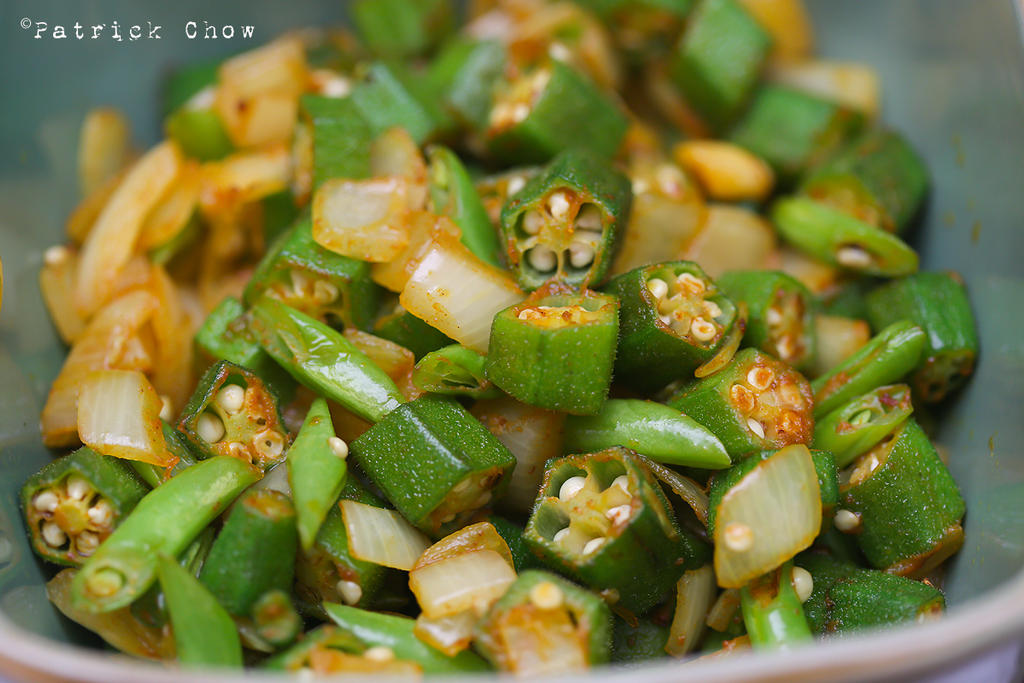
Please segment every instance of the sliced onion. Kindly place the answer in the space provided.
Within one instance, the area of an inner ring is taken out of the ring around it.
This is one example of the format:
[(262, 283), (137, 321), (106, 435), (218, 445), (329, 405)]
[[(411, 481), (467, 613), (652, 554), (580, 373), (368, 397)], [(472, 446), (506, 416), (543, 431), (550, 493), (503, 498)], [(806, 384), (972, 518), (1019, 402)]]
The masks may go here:
[(859, 319), (834, 316), (816, 315), (814, 323), (818, 342), (813, 367), (813, 376), (824, 375), (854, 353), (868, 342), (871, 336), (870, 327), (866, 321)]
[(481, 353), (487, 353), (491, 324), (496, 313), (522, 300), (525, 296), (507, 272), (486, 264), (473, 255), (457, 238), (445, 234), (435, 236), (400, 294), (400, 303), (405, 309), (464, 345)]
[(148, 373), (154, 388), (171, 402), (172, 413), (180, 410), (188, 399), (195, 385), (193, 354), (193, 338), (197, 328), (195, 323), (185, 310), (178, 289), (162, 267), (153, 266), (149, 287), (159, 300), (159, 315), (153, 316), (152, 325), (158, 358), (155, 367)]
[(407, 204), (408, 182), (401, 177), (392, 177), (366, 180), (353, 180), (338, 178), (325, 181), (314, 194), (312, 213), (313, 221), (313, 237), (318, 244), (336, 253), (356, 259), (378, 263), (391, 261), (401, 254), (409, 242), (409, 209)]
[(454, 656), (469, 647), (473, 637), (473, 630), (478, 618), (472, 610), (468, 610), (453, 615), (436, 619), (430, 619), (422, 614), (417, 618), (414, 633), (419, 639), (450, 657)]
[(409, 577), (409, 585), (425, 615), (432, 619), (448, 616), (471, 609), (481, 613), (503, 594), (516, 578), (515, 572), (504, 557), (492, 550), (480, 550), (457, 555), (413, 570)]
[(410, 209), (416, 210), (425, 208), (428, 191), (427, 165), (418, 145), (407, 131), (400, 127), (394, 127), (385, 131), (370, 144), (370, 168), (372, 176), (381, 177), (394, 177), (403, 179), (407, 188), (406, 193), (407, 204)]
[(590, 655), (583, 639), (584, 629), (579, 628), (573, 621), (568, 609), (552, 609), (542, 610), (531, 604), (516, 606), (496, 618), (484, 639), (496, 641), (491, 649), (499, 660), (501, 669), (522, 676), (578, 672), (587, 669)]
[(83, 196), (89, 196), (124, 168), (131, 155), (131, 127), (129, 122), (119, 110), (108, 107), (102, 107), (89, 111), (83, 122), (79, 138), (78, 159), (78, 167), (79, 181)]
[(856, 63), (809, 60), (796, 63), (783, 63), (773, 64), (768, 75), (769, 79), (813, 94), (863, 112), (871, 117), (877, 116), (880, 106), (880, 83), (877, 73), (870, 67), (864, 64)]
[(39, 280), (41, 293), (51, 318), (62, 340), (69, 345), (76, 341), (85, 328), (85, 321), (74, 306), (74, 292), (77, 270), (77, 254), (69, 248), (62, 246), (54, 246), (45, 252), (43, 265), (40, 271)]
[(479, 522), (464, 527), (443, 538), (432, 545), (419, 557), (415, 565), (414, 570), (420, 569), (435, 563), (458, 555), (481, 550), (491, 550), (502, 556), (510, 567), (514, 566), (512, 554), (506, 542), (490, 522)]
[(354, 654), (323, 646), (314, 646), (307, 654), (309, 666), (307, 670), (319, 676), (326, 676), (334, 674), (376, 674), (385, 675), (388, 680), (421, 680), (423, 672), (419, 664), (412, 661), (396, 659), (373, 659), (360, 654)]
[(525, 514), (531, 511), (538, 495), (546, 460), (561, 455), (563, 427), (566, 414), (546, 410), (525, 404), (508, 397), (493, 400), (479, 401), (471, 408), (472, 414), (514, 454), (517, 463), (511, 474), (506, 492), (501, 501), (501, 506)]
[(736, 317), (733, 325), (718, 352), (710, 359), (695, 370), (695, 377), (700, 378), (706, 377), (725, 367), (732, 359), (739, 347), (745, 332), (748, 320), (748, 311), (746, 302), (740, 301), (736, 303)]
[(181, 152), (175, 143), (168, 141), (153, 148), (133, 166), (110, 198), (86, 237), (81, 253), (75, 295), (76, 307), (82, 315), (92, 314), (111, 298), (119, 273), (133, 255), (144, 218), (160, 200), (179, 172), (182, 160)]
[(349, 500), (341, 500), (340, 504), (347, 533), (350, 550), (355, 558), (387, 567), (408, 571), (412, 569), (417, 559), (430, 544), (426, 536), (414, 528), (395, 511), (364, 504)]
[(234, 213), (240, 205), (258, 200), (287, 188), (291, 177), (291, 157), (286, 145), (278, 144), (257, 151), (236, 153), (220, 161), (203, 164), (201, 170), (199, 201), (204, 214), (215, 216)]
[(740, 588), (750, 580), (775, 568), (809, 546), (820, 530), (822, 512), (818, 479), (810, 453), (805, 445), (798, 444), (784, 448), (758, 464), (724, 495), (716, 511), (714, 526), (714, 566), (719, 585), (726, 588)]
[(741, 602), (741, 594), (739, 590), (734, 588), (723, 590), (709, 611), (706, 619), (706, 623), (708, 627), (720, 632), (726, 631), (740, 608)]
[(771, 63), (787, 61), (793, 62), (806, 60), (812, 55), (814, 46), (814, 33), (812, 24), (803, 0), (740, 0), (743, 6), (770, 36), (772, 45)]
[(699, 569), (685, 572), (677, 583), (676, 606), (665, 650), (672, 656), (682, 656), (691, 651), (698, 645), (703, 633), (708, 612), (714, 600), (716, 590), (715, 577), (711, 566), (707, 565)]
[(92, 319), (68, 354), (60, 371), (52, 386), (41, 415), (41, 424), (44, 443), (50, 447), (73, 446), (78, 442), (77, 415), (77, 398), (79, 385), (88, 374), (96, 370), (125, 367), (132, 356), (138, 358), (139, 333), (159, 307), (159, 300), (148, 291), (135, 290), (111, 302)]
[(714, 204), (708, 206), (705, 222), (686, 250), (686, 259), (696, 261), (713, 279), (728, 270), (761, 269), (776, 247), (776, 234), (770, 223), (756, 213), (742, 207)]
[(201, 179), (198, 163), (190, 160), (183, 164), (175, 181), (161, 200), (144, 219), (139, 239), (139, 245), (142, 250), (146, 251), (165, 244), (182, 232), (187, 226), (197, 206)]
[(689, 506), (702, 524), (707, 525), (709, 511), (709, 499), (703, 488), (696, 481), (646, 457), (639, 456), (653, 473)]
[(448, 217), (435, 215), (428, 212), (412, 212), (408, 226), (409, 241), (405, 248), (392, 261), (385, 263), (373, 263), (371, 269), (371, 279), (378, 284), (394, 292), (401, 292), (412, 273), (432, 244), (437, 235), (448, 234), (458, 238), (461, 233), (457, 225)]
[(82, 442), (97, 452), (115, 457), (145, 462), (161, 467), (167, 467), (176, 463), (176, 458), (167, 451), (159, 415), (162, 407), (162, 401), (145, 376), (137, 371), (115, 370), (99, 370), (88, 375), (80, 386), (78, 404), (78, 431)]
[(415, 367), (415, 357), (410, 350), (396, 343), (354, 328), (346, 328), (343, 332), (344, 336), (365, 354), (393, 380), (397, 382)]
[(110, 198), (117, 189), (127, 174), (128, 169), (123, 169), (94, 190), (82, 199), (69, 216), (66, 225), (66, 231), (69, 238), (76, 244), (81, 245), (85, 240)]

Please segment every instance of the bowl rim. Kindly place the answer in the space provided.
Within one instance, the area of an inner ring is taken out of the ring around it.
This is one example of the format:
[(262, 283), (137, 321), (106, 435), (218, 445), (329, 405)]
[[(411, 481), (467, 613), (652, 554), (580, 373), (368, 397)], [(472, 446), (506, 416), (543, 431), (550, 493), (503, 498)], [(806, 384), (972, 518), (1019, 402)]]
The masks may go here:
[[(1024, 610), (1015, 608), (1024, 604), (1024, 571), (1019, 572), (1006, 582), (959, 607), (954, 607), (941, 618), (893, 629), (884, 629), (802, 645), (785, 651), (740, 653), (722, 658), (704, 658), (686, 662), (685, 676), (707, 683), (723, 683), (727, 681), (786, 681), (792, 683), (818, 681), (827, 673), (831, 681), (869, 680), (939, 670), (973, 655), (980, 654), (1024, 635)], [(209, 670), (186, 672), (171, 666), (55, 641), (24, 630), (0, 612), (0, 669), (17, 669), (19, 674), (41, 680), (62, 680), (95, 683), (241, 683), (254, 680), (283, 681), (294, 675), (255, 670), (232, 672)], [(615, 683), (633, 682), (642, 674), (645, 683), (666, 683), (679, 680), (681, 660), (670, 660), (643, 666), (613, 666), (583, 674), (535, 679), (546, 680)], [(506, 674), (451, 676), (468, 683), (508, 679)], [(346, 680), (372, 680), (379, 677), (354, 677), (347, 675)]]

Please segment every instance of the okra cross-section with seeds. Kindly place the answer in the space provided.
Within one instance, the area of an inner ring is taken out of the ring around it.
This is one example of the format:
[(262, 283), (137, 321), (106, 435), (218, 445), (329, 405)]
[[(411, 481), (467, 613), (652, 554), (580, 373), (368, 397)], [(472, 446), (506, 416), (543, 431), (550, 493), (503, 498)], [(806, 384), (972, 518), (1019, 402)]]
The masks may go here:
[(479, 509), (490, 503), (507, 485), (507, 478), (516, 462), (515, 457), (478, 421), (453, 399), (434, 395), (427, 395), (399, 406), (349, 445), (353, 459), (407, 520), (429, 535), (440, 537), (460, 527)]
[(88, 558), (113, 531), (123, 517), (129, 513), (149, 490), (129, 468), (125, 461), (99, 454), (84, 446), (71, 454), (50, 462), (28, 480), (21, 491), (22, 508), (29, 530), (32, 548), (44, 559), (61, 564), (78, 565)]
[(814, 359), (816, 343), (814, 322), (815, 302), (811, 292), (795, 278), (778, 271), (730, 271), (717, 278), (717, 285), (734, 301), (747, 303), (748, 319), (744, 337), (744, 343), (762, 350), (797, 368), (806, 368)]
[(695, 262), (674, 261), (637, 268), (612, 279), (603, 289), (620, 300), (620, 333), (615, 365), (615, 379), (641, 391), (654, 391), (675, 380), (690, 376), (696, 368), (713, 357), (736, 320), (736, 307)]
[(618, 327), (618, 304), (614, 297), (585, 290), (579, 294), (562, 294), (545, 287), (526, 300), (498, 313), (492, 323), (489, 350), (484, 368), (488, 379), (516, 399), (533, 406), (576, 414), (593, 414), (599, 411), (607, 396), (611, 381)]
[(816, 422), (814, 434), (814, 446), (830, 452), (841, 469), (858, 457), (875, 446), (883, 439), (901, 426), (912, 412), (911, 391), (907, 385), (898, 384), (879, 387), (837, 408)]
[(282, 423), (276, 398), (258, 377), (244, 368), (226, 361), (220, 361), (206, 372), (180, 418), (178, 427), (203, 457), (222, 455), (234, 457), (256, 465), (265, 470), (283, 460), (288, 442), (288, 435)]
[(571, 149), (557, 156), (540, 175), (534, 177), (506, 203), (501, 212), (501, 230), (509, 260), (521, 285), (526, 289), (535, 289), (548, 280), (556, 280), (575, 287), (599, 285), (606, 274), (628, 221), (632, 195), (630, 182), (626, 176), (589, 152)]
[(735, 461), (757, 451), (780, 448), (790, 444), (809, 443), (813, 432), (812, 399), (810, 385), (798, 371), (758, 350), (749, 348), (741, 351), (721, 370), (682, 388), (668, 400), (668, 404), (701, 423), (715, 434)]
[(537, 501), (524, 535), (527, 544), (547, 564), (576, 578), (592, 588), (603, 593), (612, 605), (641, 615), (660, 601), (668, 594), (683, 571), (701, 565), (706, 558), (706, 548), (679, 527), (656, 479), (632, 451), (617, 446), (597, 453), (570, 456), (549, 462)]

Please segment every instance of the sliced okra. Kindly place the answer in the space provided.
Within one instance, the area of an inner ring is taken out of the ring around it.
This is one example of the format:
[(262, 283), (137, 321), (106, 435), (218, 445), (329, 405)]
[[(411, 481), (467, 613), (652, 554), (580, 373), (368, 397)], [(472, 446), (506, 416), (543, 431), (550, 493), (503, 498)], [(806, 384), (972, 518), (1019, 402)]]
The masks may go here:
[(839, 487), (839, 468), (833, 455), (825, 450), (810, 449), (811, 456), (817, 476), (821, 498), (822, 516), (822, 531), (826, 530), (831, 527), (833, 517), (840, 500)]
[(512, 196), (501, 212), (501, 230), (510, 264), (516, 272), (519, 283), (527, 290), (535, 289), (546, 281), (557, 280), (573, 287), (584, 286), (596, 287), (603, 281), (627, 224), (632, 196), (630, 181), (626, 176), (589, 152), (571, 148), (555, 157), (542, 173), (530, 179), (520, 191)]
[(384, 339), (391, 341), (412, 351), (418, 361), (430, 352), (437, 350), (454, 343), (454, 341), (428, 323), (406, 311), (401, 305), (396, 303), (391, 312), (377, 319), (373, 327), (373, 334)]
[(502, 267), (501, 250), (497, 234), (470, 176), (467, 170), (456, 154), (446, 147), (435, 146), (427, 150), (430, 162), (429, 173), (429, 207), (433, 212), (450, 217), (460, 230), (460, 240), (478, 258), (497, 267)]
[(872, 448), (894, 431), (909, 417), (913, 410), (910, 388), (904, 383), (879, 387), (837, 408), (818, 420), (815, 426), (813, 445), (834, 455), (837, 467), (844, 468), (858, 457)]
[(758, 350), (749, 348), (739, 351), (724, 368), (681, 389), (668, 400), (668, 404), (701, 423), (715, 434), (735, 461), (758, 451), (780, 448), (790, 444), (809, 443), (813, 432), (812, 401), (811, 386), (798, 371)]
[(916, 421), (909, 417), (899, 430), (859, 458), (842, 474), (840, 491), (842, 508), (836, 513), (836, 527), (854, 535), (861, 550), (872, 565), (889, 573), (914, 577), (923, 576), (959, 550), (963, 543), (962, 519), (965, 512), (965, 504), (955, 482), (933, 446)]
[(295, 556), (298, 544), (294, 507), (285, 495), (275, 490), (256, 489), (242, 495), (232, 508), (205, 561), (199, 579), (232, 616), (248, 617), (256, 601), (269, 591), (276, 589), (290, 592), (293, 580)]
[(784, 239), (803, 251), (829, 264), (862, 274), (886, 277), (898, 277), (916, 272), (918, 267), (918, 254), (897, 236), (844, 213), (837, 209), (805, 197), (795, 196), (777, 200), (771, 210), (771, 218)]
[(328, 405), (325, 399), (317, 397), (312, 403), (295, 440), (287, 453), (288, 488), (294, 502), (299, 538), (304, 551), (310, 549), (328, 512), (335, 504), (348, 476), (347, 458), (348, 450), (347, 444), (335, 434)]
[(312, 233), (312, 223), (308, 217), (300, 220), (271, 247), (258, 266), (245, 290), (243, 299), (246, 304), (252, 305), (262, 296), (270, 297), (323, 322), (368, 329), (376, 313), (380, 289), (370, 278), (370, 265), (328, 250), (316, 243)]
[(454, 399), (432, 395), (426, 395), (396, 408), (349, 445), (352, 457), (385, 496), (409, 522), (429, 535), (439, 538), (462, 526), (478, 509), (489, 504), (507, 486), (507, 476), (516, 463), (515, 457), (481, 424)]
[(25, 483), (21, 491), (22, 508), (29, 531), (31, 544), (36, 553), (48, 561), (76, 567), (89, 557), (145, 495), (149, 491), (123, 460), (102, 455), (84, 446), (72, 453), (49, 463)]
[(126, 461), (144, 482), (151, 488), (155, 488), (187, 468), (195, 464), (197, 460), (194, 452), (182, 433), (166, 422), (162, 422), (162, 430), (167, 450), (174, 457), (174, 464), (167, 467), (161, 467), (148, 463), (132, 460)]
[(348, 674), (383, 674), (398, 677), (417, 679), (422, 675), (422, 668), (414, 662), (399, 658), (391, 648), (372, 647), (349, 630), (329, 625), (323, 625), (310, 632), (292, 647), (265, 661), (262, 667), (272, 670), (295, 672), (311, 672), (317, 675)]
[(201, 458), (223, 455), (234, 457), (256, 465), (265, 471), (278, 462), (283, 461), (288, 443), (288, 435), (281, 418), (276, 398), (259, 377), (242, 367), (226, 361), (219, 361), (206, 372), (182, 413), (177, 427), (186, 437)]
[(375, 55), (393, 58), (403, 58), (421, 55), (439, 43), (455, 28), (455, 4), (450, 0), (358, 0), (351, 4), (352, 21), (366, 47)]
[(679, 528), (670, 506), (654, 476), (631, 450), (615, 447), (591, 454), (569, 456), (549, 462), (535, 507), (526, 528), (525, 542), (547, 564), (574, 577), (605, 596), (612, 605), (638, 615), (665, 599), (684, 570), (703, 565), (707, 558), (707, 547)]
[(824, 204), (834, 207), (847, 214), (890, 233), (902, 233), (924, 200), (928, 187), (928, 175), (924, 162), (905, 139), (894, 131), (872, 130), (854, 140), (816, 167), (801, 183), (800, 192)]
[(816, 350), (816, 339), (814, 323), (815, 301), (810, 291), (801, 283), (791, 276), (779, 271), (730, 271), (719, 277), (717, 283), (721, 290), (733, 300), (746, 302), (748, 310), (748, 320), (743, 340), (744, 344), (756, 347), (799, 369), (805, 369), (813, 361)]
[(458, 344), (453, 344), (426, 354), (416, 365), (412, 375), (412, 383), (422, 391), (444, 395), (463, 396), (480, 399), (501, 397), (502, 392), (494, 386), (486, 376), (484, 369), (486, 358), (475, 351)]
[(640, 618), (633, 623), (617, 616), (614, 618), (611, 662), (627, 662), (638, 663), (667, 657), (665, 648), (670, 636), (670, 628), (660, 620), (648, 617)]
[[(152, 585), (145, 593), (131, 604), (130, 609), (133, 616), (141, 622), (151, 627), (159, 629), (164, 627), (168, 621), (166, 597), (158, 582)], [(177, 558), (178, 564), (197, 580), (211, 548), (216, 535), (213, 528), (207, 526)]]
[(810, 573), (814, 588), (802, 607), (811, 628), (816, 634), (848, 633), (856, 630), (891, 626), (900, 622), (921, 621), (937, 616), (945, 608), (945, 600), (941, 591), (927, 583), (860, 567), (852, 563), (840, 561), (821, 553), (807, 552), (797, 557), (796, 564)]
[(503, 75), (507, 56), (506, 47), (499, 40), (477, 40), (460, 38), (452, 40), (430, 64), (428, 78), (440, 96), (445, 107), (461, 125), (474, 131), (482, 131), (487, 127), (495, 86)]
[(359, 179), (371, 176), (370, 151), (373, 138), (370, 125), (351, 98), (336, 98), (307, 94), (300, 97), (300, 112), (302, 117), (299, 125), (307, 127), (312, 139), (312, 189), (316, 189), (325, 181), (332, 178), (344, 178)]
[(730, 139), (768, 162), (783, 183), (791, 184), (807, 170), (820, 163), (863, 127), (864, 115), (839, 104), (787, 86), (775, 84), (764, 84), (756, 94), (747, 111), (730, 134)]
[(926, 335), (922, 329), (908, 320), (900, 320), (879, 331), (869, 342), (827, 373), (815, 379), (811, 384), (814, 394), (814, 416), (820, 418), (852, 400), (879, 387), (899, 380), (917, 366), (926, 344)]
[(475, 187), (480, 197), (491, 223), (496, 226), (500, 225), (501, 210), (510, 198), (524, 188), (528, 181), (542, 172), (544, 168), (535, 165), (511, 169), (494, 175), (485, 176), (475, 181)]
[(696, 263), (683, 261), (674, 261), (637, 268), (614, 278), (603, 289), (618, 297), (620, 302), (620, 332), (615, 364), (615, 379), (645, 393), (654, 391), (675, 380), (691, 376), (696, 368), (713, 357), (737, 319), (735, 306)]
[(699, 0), (687, 19), (686, 26), (674, 50), (671, 71), (674, 82), (688, 103), (713, 130), (725, 130), (739, 115), (754, 91), (771, 47), (771, 38), (741, 4), (735, 0)]
[[(811, 631), (802, 607), (802, 601), (808, 596), (799, 594), (805, 590), (806, 576), (801, 576), (802, 585), (796, 586), (793, 562), (788, 560), (778, 568), (753, 580), (741, 589), (741, 604), (744, 623), (752, 646), (756, 648), (787, 648), (812, 639)], [(806, 574), (806, 570), (797, 570)]]
[(517, 523), (505, 518), (494, 515), (489, 515), (486, 520), (493, 525), (495, 529), (508, 546), (513, 560), (514, 569), (519, 573), (528, 569), (542, 569), (543, 565), (540, 561), (530, 550), (525, 541), (525, 528)]
[[(496, 93), (490, 114), (486, 134), (489, 151), (497, 160), (510, 164), (544, 163), (563, 150), (585, 147), (606, 160), (616, 153), (626, 133), (629, 122), (616, 103), (585, 76), (561, 60), (551, 60), (516, 78)], [(606, 169), (607, 163), (603, 162), (597, 167)]]
[(978, 350), (978, 343), (974, 317), (962, 281), (954, 273), (922, 272), (881, 286), (868, 294), (866, 299), (868, 319), (874, 329), (879, 330), (899, 320), (909, 320), (919, 326), (926, 334), (926, 346), (910, 379), (916, 395), (928, 402), (939, 401), (960, 386), (973, 371)]
[(274, 390), (282, 404), (288, 403), (295, 394), (296, 381), (282, 369), (260, 345), (249, 326), (250, 317), (239, 299), (229, 295), (209, 314), (195, 335), (195, 346), (211, 362), (225, 360), (246, 368), (264, 380)]
[(249, 617), (241, 622), (239, 630), (249, 637), (257, 647), (252, 648), (266, 651), (275, 651), (291, 645), (302, 632), (303, 622), (292, 601), (290, 590), (273, 589), (264, 594), (253, 603)]
[(585, 290), (579, 294), (551, 294), (546, 287), (521, 303), (499, 312), (494, 318), (485, 368), (487, 378), (510, 395), (525, 403), (547, 409), (585, 415), (597, 413), (607, 397), (611, 381), (618, 327), (618, 304), (614, 297)]
[(396, 126), (405, 129), (417, 144), (439, 138), (451, 129), (453, 121), (443, 108), (429, 82), (413, 73), (409, 68), (397, 63), (376, 62), (370, 65), (366, 73), (366, 80), (353, 88), (350, 96), (356, 107), (370, 126), (372, 133), (376, 136)]
[(544, 571), (530, 570), (522, 573), (475, 628), (475, 643), (480, 652), (499, 670), (523, 675), (568, 673), (576, 672), (608, 662), (611, 654), (612, 615), (606, 603), (598, 596), (557, 575)]

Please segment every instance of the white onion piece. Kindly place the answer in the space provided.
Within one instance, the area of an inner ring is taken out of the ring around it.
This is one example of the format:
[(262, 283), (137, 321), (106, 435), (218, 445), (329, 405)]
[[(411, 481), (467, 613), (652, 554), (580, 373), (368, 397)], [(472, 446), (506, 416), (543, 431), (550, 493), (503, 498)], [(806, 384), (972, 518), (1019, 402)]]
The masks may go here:
[(714, 600), (716, 588), (714, 572), (709, 564), (699, 569), (685, 572), (677, 583), (676, 606), (665, 650), (672, 656), (682, 656), (691, 651), (698, 645), (703, 633), (708, 612)]
[(405, 309), (464, 345), (481, 353), (487, 353), (492, 320), (498, 312), (522, 300), (525, 296), (508, 273), (483, 262), (473, 255), (456, 237), (446, 234), (436, 235), (420, 260), (401, 293), (400, 302)]
[(515, 616), (502, 620), (496, 627), (495, 635), (501, 644), (500, 668), (521, 677), (546, 674), (560, 674), (583, 671), (588, 668), (589, 655), (580, 630), (573, 622), (567, 609), (540, 610), (532, 606), (517, 607)]
[(125, 459), (140, 461), (163, 467), (174, 464), (176, 458), (167, 451), (159, 415), (162, 408), (162, 400), (142, 372), (125, 370), (100, 370), (87, 375), (79, 388), (78, 411), (78, 431), (82, 442), (99, 453)]
[(546, 410), (525, 404), (508, 397), (492, 400), (478, 401), (471, 410), (472, 414), (500, 441), (516, 456), (517, 463), (509, 479), (508, 487), (500, 503), (503, 507), (522, 513), (530, 513), (537, 497), (544, 471), (544, 465), (547, 460), (561, 455), (563, 426), (566, 414)]
[(409, 243), (407, 195), (408, 185), (403, 178), (387, 178), (364, 180), (336, 178), (325, 181), (314, 194), (312, 211), (314, 239), (318, 244), (338, 254), (372, 262), (387, 262), (397, 257)]
[(424, 614), (431, 619), (449, 616), (470, 609), (483, 611), (502, 595), (516, 578), (515, 572), (500, 554), (491, 550), (481, 550), (453, 556), (410, 572), (409, 586), (416, 597)]
[(709, 509), (709, 498), (700, 485), (696, 481), (644, 456), (640, 456), (651, 471), (690, 507), (702, 524), (707, 524)]
[[(798, 444), (784, 448), (758, 464), (724, 495), (717, 509), (714, 527), (714, 566), (719, 585), (726, 588), (739, 588), (752, 579), (774, 569), (810, 545), (819, 532), (822, 516), (819, 483), (810, 453), (805, 445)], [(749, 539), (744, 532), (744, 543), (733, 543), (733, 547), (726, 543), (727, 530), (749, 530)]]
[(871, 117), (877, 116), (880, 103), (880, 85), (877, 73), (865, 64), (811, 60), (795, 63), (779, 63), (772, 66), (768, 75), (769, 79), (861, 111)]
[(80, 130), (78, 154), (78, 167), (79, 183), (84, 197), (90, 195), (120, 171), (129, 159), (131, 154), (131, 124), (117, 108), (101, 107), (88, 112)]
[(741, 601), (740, 591), (737, 589), (725, 589), (719, 596), (709, 611), (706, 620), (707, 626), (717, 631), (722, 632), (726, 631), (740, 607)]
[(357, 559), (388, 567), (409, 571), (414, 565), (417, 559), (430, 544), (426, 536), (414, 528), (395, 511), (343, 499), (340, 504), (348, 537), (349, 546), (353, 556)]
[(468, 610), (456, 614), (436, 619), (430, 619), (422, 614), (417, 618), (414, 633), (419, 639), (450, 657), (454, 656), (469, 647), (473, 637), (473, 630), (478, 618), (472, 610)]
[(53, 246), (45, 252), (44, 262), (39, 274), (40, 291), (51, 318), (63, 342), (70, 345), (76, 341), (84, 330), (86, 321), (77, 311), (74, 304), (74, 291), (76, 278), (78, 255), (69, 248), (62, 246)]

